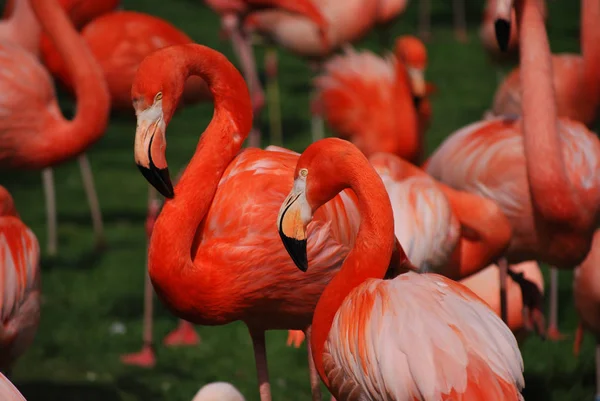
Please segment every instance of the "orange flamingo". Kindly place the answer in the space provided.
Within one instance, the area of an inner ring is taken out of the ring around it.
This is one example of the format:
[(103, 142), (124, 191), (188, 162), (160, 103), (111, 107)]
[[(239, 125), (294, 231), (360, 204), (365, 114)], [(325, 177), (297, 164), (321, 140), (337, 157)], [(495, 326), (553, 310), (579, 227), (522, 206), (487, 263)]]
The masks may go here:
[(597, 387), (595, 400), (600, 400), (600, 294), (600, 230), (596, 230), (591, 250), (584, 261), (575, 270), (574, 282), (573, 283), (575, 305), (580, 318), (580, 323), (578, 327), (574, 348), (574, 354), (578, 356), (585, 329), (595, 335), (596, 339), (595, 364), (596, 362), (596, 381)]
[[(520, 71), (523, 120), (495, 119), (470, 125), (453, 134), (434, 153), (427, 164), (427, 171), (441, 181), (455, 188), (473, 192), (495, 200), (512, 223), (513, 235), (506, 257), (511, 264), (527, 260), (539, 260), (561, 268), (571, 268), (581, 262), (588, 253), (600, 208), (600, 182), (597, 173), (600, 169), (600, 140), (582, 124), (565, 118), (557, 119), (556, 106), (552, 78), (552, 66), (541, 6), (541, 0), (522, 0), (517, 9), (518, 27), (522, 54)], [(560, 338), (556, 324), (556, 308), (552, 307), (548, 335), (552, 338)], [(502, 262), (502, 272), (506, 272), (506, 263)]]
[(0, 37), (2, 41), (8, 41), (17, 44), (35, 56), (39, 56), (39, 44), (41, 32), (41, 28), (30, 6), (29, 0), (10, 0), (6, 2), (3, 16), (4, 20), (0, 21)]
[[(355, 199), (350, 193), (343, 194), (323, 209), (310, 230), (311, 254), (321, 265), (309, 275), (302, 275), (294, 269), (281, 243), (272, 229), (279, 204), (285, 198), (285, 186), (291, 183), (293, 166), (298, 156), (290, 151), (272, 148), (268, 150), (248, 149), (237, 155), (252, 126), (252, 109), (250, 96), (242, 76), (222, 54), (203, 46), (190, 44), (164, 48), (149, 55), (139, 66), (132, 88), (132, 97), (138, 120), (134, 151), (136, 163), (147, 180), (167, 198), (152, 232), (148, 257), (148, 272), (159, 298), (178, 316), (195, 324), (220, 325), (239, 320), (245, 321), (252, 336), (262, 401), (270, 400), (270, 394), (264, 344), (264, 331), (268, 329), (307, 329), (319, 295), (347, 253), (358, 223)], [(165, 157), (165, 132), (179, 101), (185, 80), (190, 75), (198, 75), (206, 81), (214, 99), (215, 109), (213, 119), (203, 135), (196, 152), (173, 192)], [(314, 391), (318, 391), (318, 378), (314, 374), (310, 376)], [(297, 284), (290, 288), (290, 280)]]
[(43, 28), (56, 44), (62, 57), (67, 61), (68, 70), (76, 84), (77, 104), (77, 113), (72, 121), (65, 120), (60, 113), (50, 76), (32, 54), (8, 42), (1, 42), (2, 56), (0, 60), (5, 72), (0, 79), (0, 88), (5, 95), (0, 98), (2, 114), (0, 141), (0, 167), (8, 168), (43, 169), (43, 177), (49, 221), (48, 228), (48, 250), (50, 254), (56, 253), (56, 224), (55, 201), (52, 172), (50, 167), (78, 156), (85, 189), (91, 208), (97, 247), (101, 247), (104, 243), (102, 220), (88, 160), (83, 152), (103, 135), (107, 123), (109, 107), (109, 100), (106, 84), (97, 65), (58, 4), (54, 0), (41, 4), (39, 0), (30, 0), (33, 10), (39, 18)]
[[(600, 17), (600, 3), (595, 0), (581, 0), (581, 29), (580, 36), (582, 51), (582, 55), (566, 53), (551, 56), (552, 72), (551, 79), (554, 86), (557, 105), (556, 109), (559, 117), (567, 117), (591, 127), (596, 119), (600, 103), (600, 76), (597, 72), (600, 68), (600, 28), (598, 24)], [(495, 95), (491, 113), (497, 115), (520, 115), (523, 101), (520, 79), (520, 68), (515, 68), (499, 87)]]
[(369, 51), (356, 52), (350, 48), (346, 49), (344, 54), (333, 58), (325, 64), (323, 74), (315, 79), (316, 95), (314, 109), (323, 116), (339, 137), (349, 138), (368, 156), (376, 152), (389, 152), (400, 156), (414, 163), (420, 163), (423, 151), (424, 131), (429, 123), (430, 115), (419, 113), (419, 129), (413, 129), (412, 119), (416, 103), (426, 100), (426, 86), (424, 78), (424, 71), (426, 63), (426, 50), (420, 41), (412, 37), (406, 36), (398, 39), (396, 43), (396, 58), (381, 59)]
[[(242, 71), (250, 90), (253, 104), (253, 113), (257, 117), (265, 104), (265, 97), (259, 81), (252, 45), (247, 31), (242, 28), (244, 19), (254, 11), (261, 10), (280, 12), (290, 16), (300, 15), (315, 23), (317, 27), (320, 46), (326, 46), (326, 40), (324, 34), (326, 22), (316, 4), (311, 0), (205, 0), (206, 4), (221, 17), (222, 28), (225, 35), (231, 39), (234, 52), (241, 63)], [(282, 146), (282, 138), (279, 115), (270, 108), (271, 135), (274, 143)], [(278, 102), (278, 94), (277, 84), (272, 78), (273, 63), (268, 63), (267, 68), (268, 78), (267, 89), (272, 101)], [(249, 137), (249, 145), (253, 147), (261, 146), (261, 133), (254, 127)], [(266, 60), (271, 60), (275, 56), (271, 48), (267, 53)]]
[(7, 377), (0, 373), (0, 398), (4, 401), (26, 401), (26, 400), (19, 391), (10, 381)]
[(37, 239), (32, 231), (20, 220), (12, 198), (9, 193), (4, 187), (0, 186), (0, 262), (0, 290), (0, 320), (2, 324), (0, 328), (0, 372), (9, 373), (15, 361), (32, 343), (39, 324), (40, 314), (40, 290), (39, 247)]
[[(154, 51), (163, 47), (178, 44), (193, 43), (189, 37), (169, 23), (161, 19), (147, 14), (129, 11), (115, 11), (98, 17), (84, 27), (80, 34), (102, 69), (107, 82), (111, 98), (111, 104), (113, 109), (127, 112), (132, 110), (130, 95), (134, 74), (144, 57)], [(42, 41), (42, 56), (48, 68), (69, 90), (73, 91), (73, 80), (68, 72), (64, 61), (58, 57), (49, 41)], [(187, 103), (210, 100), (210, 96), (203, 81), (196, 77), (192, 77), (186, 86), (183, 99)]]
[[(352, 143), (336, 138), (326, 138), (310, 145), (299, 158), (295, 170), (293, 188), (281, 206), (277, 220), (280, 236), (292, 260), (301, 272), (309, 272), (307, 252), (307, 227), (316, 211), (341, 191), (349, 188), (356, 194), (361, 220), (354, 244), (339, 272), (326, 287), (317, 305), (313, 319), (311, 345), (314, 362), (321, 378), (335, 398), (346, 400), (377, 399), (409, 400), (454, 399), (523, 400), (519, 392), (524, 385), (522, 359), (515, 339), (510, 331), (485, 303), (465, 287), (442, 276), (410, 272), (389, 280), (383, 280), (395, 245), (393, 212), (389, 197), (381, 180), (362, 153)], [(445, 379), (432, 380), (431, 371), (436, 377)]]

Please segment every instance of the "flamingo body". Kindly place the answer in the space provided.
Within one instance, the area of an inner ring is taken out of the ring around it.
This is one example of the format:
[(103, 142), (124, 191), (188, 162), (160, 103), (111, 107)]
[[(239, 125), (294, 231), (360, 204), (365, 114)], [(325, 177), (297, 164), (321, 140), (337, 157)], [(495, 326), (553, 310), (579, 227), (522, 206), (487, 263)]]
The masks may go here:
[[(445, 140), (428, 161), (427, 170), (433, 177), (454, 188), (477, 194), (494, 200), (508, 218), (513, 228), (513, 236), (506, 255), (509, 262), (516, 263), (527, 260), (539, 260), (565, 268), (571, 268), (585, 258), (593, 232), (580, 232), (541, 221), (535, 221), (526, 170), (521, 120), (497, 119), (471, 124), (459, 130)], [(600, 140), (580, 123), (566, 119), (559, 119), (558, 126), (566, 173), (572, 188), (580, 202), (579, 208), (586, 221), (582, 223), (588, 228), (594, 228), (590, 222), (597, 221), (600, 202), (600, 180), (597, 173), (600, 169)], [(445, 166), (453, 166), (452, 170)]]
[[(159, 216), (152, 236), (149, 258), (149, 272), (158, 295), (182, 318), (200, 325), (219, 325), (243, 319), (249, 326), (264, 329), (305, 329), (310, 323), (315, 305), (325, 286), (339, 268), (351, 245), (358, 226), (358, 213), (353, 195), (349, 192), (343, 193), (320, 210), (309, 231), (309, 253), (318, 267), (311, 273), (303, 273), (295, 269), (273, 228), (279, 208), (292, 182), (293, 170), (299, 155), (289, 151), (282, 152), (273, 147), (271, 151), (256, 149), (248, 149), (239, 154), (228, 166), (222, 177), (208, 213), (199, 228), (192, 253), (196, 264), (210, 260), (211, 272), (207, 277), (213, 283), (201, 292), (193, 290), (197, 283), (189, 282), (190, 288), (183, 289), (163, 267), (168, 254), (159, 245), (167, 233), (160, 228), (165, 212)], [(191, 309), (191, 305), (201, 305), (201, 307)]]
[(596, 230), (591, 250), (585, 260), (575, 270), (573, 285), (574, 285), (574, 295), (575, 305), (582, 322), (584, 328), (590, 331), (597, 336), (600, 334), (600, 230)]
[(26, 400), (19, 391), (10, 381), (7, 377), (0, 373), (0, 398), (4, 401), (26, 401)]
[(323, 357), (325, 373), (336, 398), (347, 400), (378, 399), (407, 400), (448, 400), (463, 399), (516, 400), (522, 399), (518, 391), (524, 386), (522, 359), (514, 338), (508, 329), (497, 316), (491, 313), (489, 307), (468, 289), (442, 276), (431, 274), (421, 275), (409, 272), (391, 280), (369, 279), (349, 293), (336, 314), (326, 342)]
[[(131, 87), (136, 70), (143, 59), (149, 54), (163, 47), (179, 44), (192, 43), (191, 39), (184, 33), (166, 21), (147, 14), (129, 11), (117, 11), (100, 16), (84, 27), (81, 34), (104, 73), (111, 97), (111, 105), (113, 109), (126, 110), (132, 110), (131, 103)], [(51, 73), (59, 78), (62, 83), (72, 90), (73, 83), (63, 63), (48, 42), (42, 42), (42, 56)], [(184, 101), (191, 102), (211, 99), (205, 84), (199, 77), (193, 77), (188, 81), (184, 94)]]
[(115, 10), (120, 4), (120, 0), (59, 0), (60, 5), (61, 5), (77, 29), (84, 26), (91, 21), (99, 16)]
[[(40, 316), (40, 282), (39, 259), (39, 244), (33, 232), (23, 224), (14, 211), (7, 213), (6, 208), (0, 216), (0, 372), (5, 372), (10, 369), (18, 357), (31, 345), (38, 327)], [(0, 201), (12, 203), (10, 196), (4, 188), (0, 187)]]

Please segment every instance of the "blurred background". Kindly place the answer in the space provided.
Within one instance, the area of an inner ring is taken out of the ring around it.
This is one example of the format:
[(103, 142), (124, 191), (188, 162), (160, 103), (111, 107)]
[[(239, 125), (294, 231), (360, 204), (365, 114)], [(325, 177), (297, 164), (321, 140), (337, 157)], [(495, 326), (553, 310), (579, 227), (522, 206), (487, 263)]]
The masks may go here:
[[(59, 251), (56, 257), (46, 255), (46, 220), (40, 174), (36, 172), (3, 171), (0, 181), (13, 195), (22, 219), (38, 236), (42, 254), (42, 308), (41, 323), (34, 344), (16, 364), (11, 379), (29, 401), (57, 401), (74, 400), (97, 401), (189, 401), (203, 384), (219, 380), (232, 382), (250, 400), (259, 400), (251, 340), (242, 322), (220, 327), (199, 327), (201, 343), (196, 347), (165, 348), (160, 341), (178, 322), (159, 302), (155, 300), (155, 331), (157, 363), (152, 370), (122, 365), (118, 356), (139, 349), (142, 335), (142, 309), (146, 240), (144, 224), (146, 218), (148, 185), (133, 162), (134, 116), (121, 113), (112, 116), (104, 137), (88, 151), (94, 175), (106, 230), (108, 252), (96, 253), (92, 250), (93, 234), (90, 225), (89, 211), (76, 161), (55, 168)], [(426, 78), (438, 87), (431, 99), (433, 108), (432, 124), (425, 138), (428, 155), (448, 135), (457, 129), (478, 120), (489, 107), (498, 84), (498, 75), (484, 51), (477, 35), (484, 5), (482, 0), (466, 0), (468, 41), (462, 44), (454, 38), (452, 8), (450, 1), (432, 0), (431, 38), (426, 44), (429, 57)], [(586, 336), (580, 357), (574, 357), (572, 350), (577, 319), (572, 300), (572, 271), (560, 271), (559, 326), (568, 337), (560, 342), (545, 342), (531, 335), (521, 347), (525, 363), (525, 400), (565, 401), (591, 400), (594, 393), (594, 364), (593, 337)], [(311, 72), (305, 60), (278, 49), (284, 146), (300, 152), (311, 142), (309, 102)], [(219, 38), (220, 19), (199, 0), (122, 0), (123, 9), (149, 13), (169, 21), (197, 42), (219, 50), (238, 66), (230, 42)], [(267, 333), (268, 357), (273, 399), (284, 401), (308, 400), (310, 395), (305, 344), (299, 349), (286, 347), (287, 332)], [(167, 155), (173, 175), (187, 163), (212, 114), (211, 103), (200, 103), (182, 109), (170, 122)], [(579, 0), (548, 1), (549, 16), (547, 26), (552, 52), (579, 52)], [(406, 11), (392, 24), (392, 37), (408, 33), (417, 34), (418, 1), (410, 1)], [(374, 32), (354, 45), (380, 52), (382, 48)], [(269, 144), (268, 114), (265, 110), (258, 119), (263, 135), (263, 147)], [(67, 116), (72, 114), (73, 102), (59, 87), (60, 104)], [(256, 59), (264, 82), (264, 47), (256, 46)]]

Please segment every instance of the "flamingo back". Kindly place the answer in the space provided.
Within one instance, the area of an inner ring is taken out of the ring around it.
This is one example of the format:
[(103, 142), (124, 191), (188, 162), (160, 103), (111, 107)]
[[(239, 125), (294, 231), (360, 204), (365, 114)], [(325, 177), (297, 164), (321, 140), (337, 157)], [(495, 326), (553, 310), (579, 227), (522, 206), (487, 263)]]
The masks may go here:
[(26, 401), (26, 400), (19, 391), (4, 374), (0, 373), (0, 399), (4, 401)]
[(0, 166), (11, 168), (38, 168), (43, 161), (43, 154), (36, 154), (31, 151), (33, 141), (36, 149), (50, 148), (53, 144), (50, 136), (39, 135), (40, 130), (51, 120), (62, 120), (63, 118), (55, 98), (55, 92), (50, 75), (33, 55), (14, 44), (3, 40), (0, 44), (0, 111)]
[(464, 286), (437, 274), (419, 274), (410, 272), (391, 280), (370, 279), (354, 289), (346, 298), (336, 315), (325, 346), (324, 359), (325, 371), (332, 387), (338, 390), (335, 398), (351, 400), (377, 399), (382, 400), (521, 400), (520, 390), (524, 387), (523, 363), (515, 338), (508, 328), (483, 301)]
[[(268, 151), (250, 148), (240, 153), (228, 166), (222, 177), (208, 213), (198, 229), (192, 254), (196, 263), (211, 261), (214, 265), (212, 276), (214, 293), (202, 294), (203, 309), (194, 318), (198, 324), (216, 324), (215, 320), (226, 322), (243, 316), (246, 323), (261, 327), (265, 324), (278, 326), (267, 329), (303, 329), (310, 323), (314, 309), (321, 293), (339, 268), (353, 245), (359, 224), (359, 216), (356, 197), (351, 191), (347, 190), (317, 210), (308, 228), (308, 256), (313, 267), (304, 274), (296, 268), (282, 244), (276, 229), (278, 211), (293, 185), (293, 175), (299, 155), (289, 151), (282, 152), (273, 147)], [(265, 295), (265, 288), (269, 288), (269, 294)], [(265, 323), (265, 315), (270, 317)]]
[(378, 9), (378, 1), (350, 0), (342, 1), (334, 0), (322, 0), (315, 3), (319, 8), (328, 25), (325, 34), (329, 44), (327, 48), (323, 45), (317, 25), (308, 18), (296, 15), (280, 10), (261, 10), (250, 13), (244, 20), (245, 29), (255, 30), (261, 34), (267, 36), (279, 45), (296, 54), (306, 57), (321, 58), (326, 56), (345, 43), (350, 43), (361, 38), (372, 28), (376, 20)]
[[(542, 258), (558, 265), (568, 265), (570, 261), (561, 261), (561, 247), (548, 247), (540, 243), (533, 216), (533, 208), (529, 192), (529, 185), (526, 171), (522, 127), (520, 119), (497, 118), (468, 125), (448, 137), (429, 159), (427, 170), (434, 178), (454, 188), (474, 193), (493, 200), (497, 203), (508, 218), (513, 228), (513, 237), (508, 251), (509, 260), (521, 261)], [(591, 216), (592, 221), (597, 220), (598, 206), (600, 202), (600, 177), (597, 173), (600, 169), (600, 142), (597, 136), (577, 122), (561, 118), (558, 123), (561, 146), (567, 176), (580, 202), (580, 207)]]
[[(133, 110), (131, 102), (131, 87), (134, 76), (141, 61), (149, 54), (163, 47), (179, 44), (193, 43), (190, 37), (166, 21), (148, 14), (129, 11), (117, 11), (100, 16), (84, 27), (80, 33), (104, 72), (111, 96), (111, 106), (118, 109)], [(42, 44), (42, 56), (51, 73), (56, 76), (72, 91), (73, 83), (64, 63), (49, 40)], [(184, 101), (194, 101), (211, 99), (208, 90), (203, 80), (195, 76), (188, 79), (184, 93)]]
[(395, 110), (394, 89), (396, 84), (395, 57), (389, 56), (383, 59), (369, 51), (356, 51), (348, 46), (343, 55), (335, 56), (325, 64), (323, 74), (314, 80), (316, 92), (314, 107), (324, 118), (337, 135), (351, 141), (368, 156), (376, 152), (398, 153), (402, 156), (410, 157), (409, 151), (405, 153), (398, 150), (399, 139), (402, 135), (397, 116), (399, 110)]
[(17, 217), (3, 215), (0, 219), (0, 343), (0, 371), (9, 367), (20, 354), (25, 351), (32, 342), (39, 323), (39, 293), (40, 289), (39, 268), (39, 244), (33, 232), (22, 223)]

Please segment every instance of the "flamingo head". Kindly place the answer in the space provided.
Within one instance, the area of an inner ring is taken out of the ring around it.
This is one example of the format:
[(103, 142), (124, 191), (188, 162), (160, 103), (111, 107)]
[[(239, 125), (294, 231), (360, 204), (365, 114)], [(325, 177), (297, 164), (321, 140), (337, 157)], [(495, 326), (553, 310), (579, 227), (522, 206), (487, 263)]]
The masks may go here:
[(285, 200), (280, 209), (277, 220), (278, 231), (286, 250), (297, 267), (304, 272), (308, 270), (307, 251), (307, 228), (316, 210), (333, 198), (339, 193), (350, 186), (355, 177), (349, 174), (349, 170), (340, 168), (339, 165), (350, 160), (354, 161), (357, 156), (364, 164), (368, 165), (366, 158), (354, 145), (347, 141), (337, 138), (326, 138), (313, 143), (305, 150), (298, 160), (294, 176), (293, 188)]
[(395, 53), (398, 59), (405, 64), (409, 76), (412, 92), (417, 105), (427, 94), (427, 87), (425, 79), (425, 70), (427, 63), (427, 51), (422, 41), (415, 37), (410, 35), (403, 35), (396, 40), (395, 47)]
[(134, 79), (132, 86), (132, 102), (136, 113), (137, 121), (134, 149), (134, 158), (138, 167), (148, 182), (167, 198), (174, 198), (173, 186), (170, 177), (166, 157), (166, 128), (172, 116), (181, 97), (186, 77), (181, 74), (175, 74), (169, 73), (183, 62), (174, 50), (168, 48), (154, 53), (144, 59), (140, 65)]
[(496, 40), (501, 51), (506, 52), (508, 49), (510, 39), (511, 25), (511, 16), (514, 0), (497, 0), (495, 10), (492, 10), (494, 15), (494, 25)]

